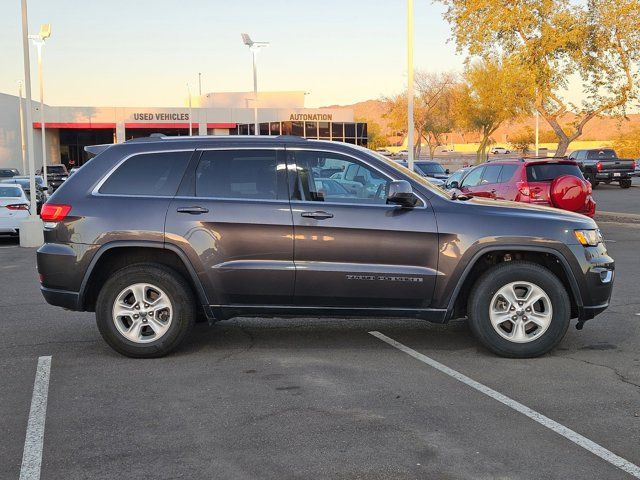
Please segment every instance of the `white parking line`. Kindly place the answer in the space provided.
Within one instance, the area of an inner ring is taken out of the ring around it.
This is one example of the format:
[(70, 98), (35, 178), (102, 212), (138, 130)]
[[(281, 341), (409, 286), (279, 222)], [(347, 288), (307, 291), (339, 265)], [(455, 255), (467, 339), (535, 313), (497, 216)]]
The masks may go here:
[(40, 356), (38, 360), (33, 392), (24, 446), (22, 462), (20, 473), (20, 480), (37, 480), (40, 478), (44, 432), (46, 415), (49, 381), (51, 365), (51, 356)]
[(422, 362), (444, 373), (486, 395), (523, 414), (542, 425), (557, 433), (615, 466), (640, 479), (640, 467), (616, 455), (610, 451), (572, 430), (518, 402), (446, 366), (429, 357), (414, 350), (377, 331), (371, 331), (370, 334)]

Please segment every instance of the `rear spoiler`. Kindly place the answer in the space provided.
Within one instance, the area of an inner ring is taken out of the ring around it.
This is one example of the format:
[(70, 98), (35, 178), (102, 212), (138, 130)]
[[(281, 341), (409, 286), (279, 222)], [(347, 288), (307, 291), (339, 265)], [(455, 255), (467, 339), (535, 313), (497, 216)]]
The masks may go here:
[(86, 152), (90, 154), (90, 158), (92, 158), (96, 156), (105, 151), (113, 145), (114, 144), (100, 144), (102, 145), (97, 145), (85, 146), (84, 149)]

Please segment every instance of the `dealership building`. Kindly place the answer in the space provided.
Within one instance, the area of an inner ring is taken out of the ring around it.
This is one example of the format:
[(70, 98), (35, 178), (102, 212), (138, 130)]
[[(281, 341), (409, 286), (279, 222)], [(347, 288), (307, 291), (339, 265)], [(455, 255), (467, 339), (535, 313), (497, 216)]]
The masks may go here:
[[(253, 92), (227, 92), (223, 93), (209, 93), (193, 99), (191, 108), (56, 106), (44, 105), (47, 158), (47, 164), (63, 163), (69, 166), (78, 166), (88, 159), (84, 147), (88, 145), (123, 142), (130, 139), (157, 133), (169, 135), (218, 135), (254, 135), (254, 125)], [(352, 109), (326, 108), (310, 109), (304, 107), (305, 91), (295, 92), (260, 92), (259, 97), (258, 119), (260, 135), (292, 135), (315, 139), (337, 141), (367, 146), (367, 124), (355, 121)], [(0, 167), (23, 169), (19, 97), (0, 93)], [(39, 102), (32, 102), (32, 117), (34, 132), (34, 150), (37, 169), (42, 163), (40, 107)]]

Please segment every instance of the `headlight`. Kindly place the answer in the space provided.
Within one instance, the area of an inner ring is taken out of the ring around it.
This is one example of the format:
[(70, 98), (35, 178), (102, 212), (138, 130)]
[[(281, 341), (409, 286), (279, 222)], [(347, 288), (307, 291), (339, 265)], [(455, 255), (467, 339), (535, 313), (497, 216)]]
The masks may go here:
[(575, 230), (574, 232), (575, 236), (580, 243), (584, 246), (596, 246), (604, 240), (599, 229), (595, 229), (593, 230)]

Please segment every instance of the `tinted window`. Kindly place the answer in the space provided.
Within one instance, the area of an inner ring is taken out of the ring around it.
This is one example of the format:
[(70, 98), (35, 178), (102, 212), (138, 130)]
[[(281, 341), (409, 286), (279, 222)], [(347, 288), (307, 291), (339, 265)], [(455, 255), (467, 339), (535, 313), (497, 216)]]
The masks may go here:
[(12, 177), (18, 174), (16, 170), (10, 169), (0, 169), (0, 177)]
[(158, 153), (140, 154), (132, 156), (121, 165), (117, 169), (105, 182), (98, 192), (106, 194), (137, 195), (174, 196), (183, 175), (192, 152), (164, 152)]
[(300, 199), (312, 201), (340, 203), (377, 204), (386, 204), (389, 180), (372, 168), (346, 156), (325, 152), (302, 151), (289, 154), (291, 161), (297, 165), (298, 178), (296, 196)]
[(286, 197), (286, 189), (279, 194), (277, 168), (277, 152), (273, 150), (221, 150), (203, 152), (196, 171), (196, 196), (219, 198), (257, 199), (267, 199), (272, 200)]
[(497, 183), (502, 169), (502, 165), (488, 165), (485, 169), (482, 180), (481, 179), (481, 184), (493, 184)]
[(5, 197), (3, 198), (12, 197), (21, 197), (22, 195), (22, 191), (20, 188), (16, 187), (8, 187), (2, 186), (4, 187), (0, 187), (0, 197)]
[(47, 173), (61, 174), (65, 174), (68, 173), (65, 165), (48, 165), (47, 168)]
[(518, 166), (514, 165), (503, 165), (502, 168), (499, 179), (499, 183), (505, 183), (510, 182), (514, 175), (518, 169)]
[(419, 162), (415, 164), (419, 170), (423, 172), (427, 176), (435, 174), (445, 174), (445, 170), (440, 164), (433, 162)]
[(538, 165), (531, 165), (527, 166), (527, 180), (530, 182), (534, 182), (551, 181), (560, 176), (565, 175), (572, 175), (582, 179), (583, 177), (578, 165), (568, 164), (540, 164)]
[(464, 179), (461, 186), (470, 187), (477, 186), (480, 182), (484, 168), (485, 167), (480, 167), (471, 171)]

